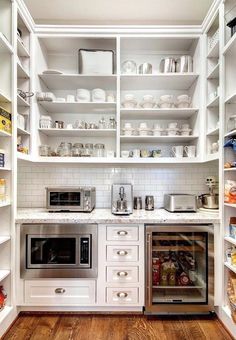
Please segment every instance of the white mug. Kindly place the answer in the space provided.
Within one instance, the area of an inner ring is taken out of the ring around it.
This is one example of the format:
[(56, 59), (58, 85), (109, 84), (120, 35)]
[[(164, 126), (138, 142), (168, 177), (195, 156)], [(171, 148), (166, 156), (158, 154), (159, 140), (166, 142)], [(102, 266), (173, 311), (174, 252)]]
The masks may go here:
[(67, 124), (66, 128), (69, 129), (73, 129), (73, 124), (69, 124), (71, 123)]
[(130, 154), (131, 153), (127, 150), (122, 150), (121, 153), (121, 157), (124, 158), (128, 158)]
[(75, 102), (75, 96), (73, 95), (67, 95), (67, 102)]
[(140, 149), (134, 149), (133, 152), (133, 157), (135, 158), (139, 158), (140, 156)]
[(195, 157), (196, 153), (196, 147), (193, 145), (189, 146), (184, 146), (184, 150), (187, 156), (187, 157), (191, 158)]
[(172, 151), (174, 155), (174, 157), (183, 157), (183, 153), (184, 147), (182, 146), (173, 146), (172, 149)]

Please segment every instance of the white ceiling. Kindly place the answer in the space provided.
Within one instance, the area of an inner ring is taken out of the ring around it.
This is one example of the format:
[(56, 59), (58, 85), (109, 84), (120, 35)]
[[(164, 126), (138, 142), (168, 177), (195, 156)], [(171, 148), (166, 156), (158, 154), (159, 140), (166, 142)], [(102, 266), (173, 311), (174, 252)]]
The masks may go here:
[(81, 25), (85, 24), (92, 25), (117, 25), (115, 24), (147, 25), (180, 24), (201, 24), (213, 0), (39, 0), (24, 0), (32, 16), (37, 23), (56, 24), (76, 24)]

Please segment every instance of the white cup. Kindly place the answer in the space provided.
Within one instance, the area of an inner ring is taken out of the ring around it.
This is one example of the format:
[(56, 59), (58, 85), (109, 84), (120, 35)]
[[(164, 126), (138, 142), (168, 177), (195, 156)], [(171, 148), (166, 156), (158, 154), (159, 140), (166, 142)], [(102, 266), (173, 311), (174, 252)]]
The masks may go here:
[(134, 149), (133, 152), (133, 157), (136, 158), (140, 158), (140, 149)]
[(130, 153), (128, 150), (122, 150), (121, 153), (121, 157), (124, 158), (128, 158)]
[(143, 97), (143, 101), (146, 102), (153, 102), (154, 101), (154, 97), (151, 95), (144, 95)]
[(115, 156), (115, 151), (111, 150), (107, 150), (106, 153), (106, 157), (109, 158), (114, 158)]
[(184, 130), (189, 129), (190, 125), (188, 124), (182, 124), (181, 128)]
[(192, 158), (196, 156), (196, 146), (192, 145), (190, 146), (184, 146), (184, 150), (187, 156), (187, 157)]
[(176, 129), (178, 127), (178, 123), (176, 122), (170, 122), (172, 123), (168, 123), (168, 128), (171, 129)]
[(126, 122), (124, 125), (124, 129), (132, 129), (132, 124), (130, 122)]
[(69, 124), (71, 123), (67, 124), (66, 128), (69, 129), (73, 129), (73, 124)]
[(75, 102), (75, 96), (73, 95), (67, 95), (67, 102)]
[(147, 123), (146, 122), (142, 122), (139, 124), (139, 128), (142, 129), (147, 129)]
[(183, 155), (184, 147), (182, 146), (174, 146), (173, 145), (172, 150), (174, 157), (178, 157), (177, 158), (183, 157)]
[(126, 101), (131, 101), (135, 100), (135, 96), (132, 94), (125, 94), (124, 99)]

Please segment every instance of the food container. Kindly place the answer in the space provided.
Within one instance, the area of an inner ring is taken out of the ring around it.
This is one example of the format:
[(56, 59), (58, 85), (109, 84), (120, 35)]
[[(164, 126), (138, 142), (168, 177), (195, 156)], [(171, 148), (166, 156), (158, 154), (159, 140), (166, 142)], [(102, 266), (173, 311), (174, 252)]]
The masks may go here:
[(105, 102), (106, 100), (106, 92), (102, 89), (97, 88), (97, 89), (92, 90), (92, 102)]
[(176, 72), (178, 73), (182, 73), (193, 72), (193, 60), (192, 56), (188, 55), (184, 55), (179, 58), (176, 59)]
[(5, 150), (4, 149), (0, 149), (0, 166), (2, 169), (5, 165)]
[(83, 152), (83, 144), (81, 143), (75, 143), (72, 148), (72, 155), (73, 157), (77, 157), (81, 156), (81, 155)]
[(115, 101), (115, 95), (112, 93), (108, 93), (107, 96), (107, 102), (114, 103)]
[(83, 156), (86, 157), (92, 157), (93, 155), (93, 145), (92, 143), (88, 143), (86, 144), (85, 145), (83, 151)]
[(47, 128), (52, 128), (52, 118), (50, 116), (42, 115), (40, 118), (39, 124), (40, 128), (46, 129)]
[(25, 117), (22, 115), (18, 113), (17, 116), (17, 127), (23, 130), (25, 130)]
[(145, 109), (150, 109), (154, 107), (155, 106), (155, 102), (142, 101), (140, 104), (141, 107)]
[(141, 156), (142, 158), (146, 158), (151, 157), (151, 153), (152, 155), (151, 151), (150, 151), (146, 149), (142, 149), (144, 150), (141, 150)]
[(100, 143), (96, 144), (94, 146), (94, 151), (93, 155), (96, 157), (104, 157), (105, 155), (105, 145)]
[(235, 130), (236, 130), (236, 115), (231, 115), (233, 116), (229, 117), (228, 124), (227, 123), (227, 128), (228, 132)]
[(169, 108), (173, 107), (174, 101), (174, 96), (172, 95), (162, 95), (160, 98), (159, 102), (158, 104), (160, 108)]
[(90, 102), (91, 98), (91, 95), (89, 90), (85, 89), (77, 89), (76, 92), (76, 100), (79, 102)]
[(121, 66), (122, 72), (122, 74), (137, 74), (137, 66), (135, 62), (131, 60), (126, 60), (128, 61), (124, 61)]
[(170, 122), (172, 123), (168, 123), (168, 129), (177, 129), (178, 125), (178, 123), (176, 122)]
[(181, 129), (180, 131), (180, 135), (183, 136), (189, 136), (191, 133), (192, 129)]
[(152, 65), (149, 63), (144, 63), (140, 65), (139, 68), (139, 74), (152, 74)]
[(159, 70), (162, 73), (171, 73), (175, 72), (175, 59), (171, 57), (167, 57), (167, 58), (162, 59), (160, 63)]
[(169, 136), (174, 136), (178, 135), (179, 129), (177, 128), (169, 128), (167, 129), (166, 129), (168, 137)]
[(0, 107), (0, 130), (6, 132), (6, 133), (11, 134), (12, 128), (12, 118), (11, 113), (6, 110), (2, 107)]
[(182, 124), (181, 128), (182, 130), (189, 129), (190, 125), (188, 124)]
[(55, 128), (58, 129), (64, 129), (64, 122), (62, 121), (55, 121)]
[(65, 142), (61, 143), (57, 150), (58, 155), (61, 157), (70, 157), (72, 154), (72, 150), (71, 143), (63, 143)]
[(114, 117), (110, 117), (109, 119), (108, 128), (111, 129), (116, 129), (116, 121)]
[(159, 149), (155, 150), (152, 150), (152, 157), (156, 158), (161, 157), (161, 150)]
[(139, 124), (139, 128), (142, 129), (147, 129), (147, 123), (146, 122), (142, 122)]
[(96, 74), (105, 75), (110, 75), (114, 73), (114, 51), (110, 50), (94, 49), (79, 49), (79, 73), (81, 74), (98, 75)]
[(0, 178), (0, 202), (3, 201), (7, 200), (6, 199), (6, 180), (2, 178)]
[(50, 153), (51, 149), (49, 145), (42, 145), (40, 146), (39, 147), (39, 155), (42, 157), (46, 157), (50, 156)]

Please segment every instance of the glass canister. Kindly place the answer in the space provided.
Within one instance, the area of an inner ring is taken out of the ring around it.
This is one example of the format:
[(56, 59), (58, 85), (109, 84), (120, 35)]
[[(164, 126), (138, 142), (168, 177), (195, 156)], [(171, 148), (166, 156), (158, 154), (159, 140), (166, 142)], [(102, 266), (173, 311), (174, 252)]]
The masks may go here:
[(40, 146), (39, 147), (39, 155), (43, 157), (47, 157), (50, 156), (50, 150), (51, 152), (50, 147), (51, 146), (46, 145), (42, 145)]
[(87, 143), (86, 145), (85, 143), (83, 154), (84, 157), (92, 157), (93, 155), (93, 144), (91, 143)]
[(75, 143), (72, 148), (72, 156), (74, 157), (78, 157), (82, 155), (83, 153), (83, 144), (81, 143)]
[(94, 156), (97, 157), (104, 157), (105, 155), (105, 145), (100, 143), (96, 144), (94, 146)]
[(116, 121), (114, 117), (110, 117), (108, 125), (109, 130), (110, 129), (116, 129)]
[(105, 129), (106, 127), (106, 122), (104, 117), (102, 117), (99, 121), (99, 126), (98, 124), (99, 128), (100, 129)]
[(72, 143), (61, 142), (60, 146), (58, 147), (57, 151), (60, 157), (70, 157), (72, 153)]
[(229, 117), (228, 124), (227, 123), (227, 128), (228, 132), (233, 131), (231, 130), (236, 130), (236, 115), (231, 115), (233, 116)]
[(0, 202), (3, 201), (7, 200), (6, 199), (6, 180), (2, 178), (0, 178)]

